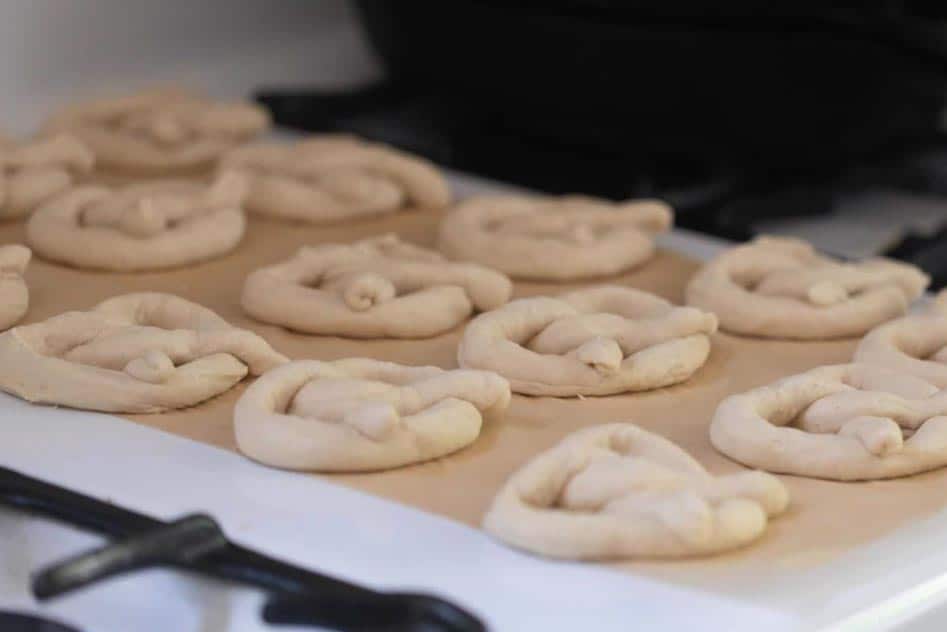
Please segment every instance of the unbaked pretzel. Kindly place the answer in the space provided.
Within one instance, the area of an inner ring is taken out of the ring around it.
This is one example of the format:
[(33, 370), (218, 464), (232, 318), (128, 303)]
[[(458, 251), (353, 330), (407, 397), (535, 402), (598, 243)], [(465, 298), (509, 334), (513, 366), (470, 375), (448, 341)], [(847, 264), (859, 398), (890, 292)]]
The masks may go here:
[(493, 267), (515, 278), (563, 282), (618, 274), (641, 264), (652, 256), (655, 250), (653, 236), (668, 229), (673, 222), (673, 213), (665, 203), (655, 200), (630, 201), (618, 204), (583, 196), (546, 197), (518, 195), (483, 195), (467, 199), (451, 211), (441, 224), (439, 247), (452, 259), (472, 261)]
[(27, 225), (27, 241), (37, 254), (47, 259), (81, 268), (128, 272), (156, 270), (190, 264), (222, 256), (236, 247), (244, 233), (246, 221), (241, 205), (246, 191), (246, 182), (240, 174), (224, 173), (210, 186), (193, 182), (170, 180), (148, 182), (113, 190), (96, 186), (79, 187), (43, 206), (32, 215)]
[(917, 377), (864, 364), (849, 364), (822, 367), (725, 399), (716, 410), (710, 429), (711, 441), (720, 452), (746, 465), (773, 472), (846, 481), (891, 478), (915, 474), (947, 465), (947, 393)]
[(71, 135), (61, 134), (49, 138), (20, 142), (15, 142), (0, 136), (0, 219), (11, 219), (27, 216), (45, 202), (71, 188), (75, 183), (77, 177), (90, 171), (94, 162), (93, 155), (88, 148)]
[(510, 400), (509, 384), (497, 375), (484, 371), (445, 370), (434, 367), (413, 367), (367, 359), (348, 359), (331, 362), (296, 361), (275, 369), (262, 376), (245, 391), (235, 407), (234, 420), (237, 443), (243, 454), (265, 464), (292, 469), (323, 471), (363, 471), (387, 469), (442, 457), (469, 445), (479, 436), (483, 419), (504, 412)]
[(27, 312), (29, 304), (29, 290), (23, 277), (31, 256), (31, 251), (26, 247), (19, 245), (0, 246), (0, 330), (4, 330), (10, 327), (20, 320)]
[(873, 259), (857, 263), (843, 263), (817, 254), (810, 244), (797, 239), (762, 237), (723, 253), (703, 266), (686, 287), (686, 303), (716, 313), (722, 330), (737, 334), (774, 338), (803, 339), (828, 339), (861, 335), (875, 326), (905, 313), (910, 303), (921, 295), (930, 279), (914, 266), (885, 259)]
[(192, 406), (227, 391), (248, 374), (258, 375), (288, 360), (255, 333), (234, 327), (207, 308), (166, 293), (134, 293), (108, 299), (88, 312), (67, 312), (38, 323), (16, 327), (0, 335), (0, 389), (28, 401), (105, 412), (152, 413)]
[(224, 168), (240, 170), (248, 174), (251, 184), (247, 210), (258, 214), (282, 219), (322, 224), (393, 213), (409, 207), (436, 208), (446, 206), (450, 201), (450, 190), (444, 177), (434, 165), (423, 159), (384, 145), (366, 142), (340, 134), (314, 137), (294, 144), (257, 144), (238, 149), (228, 154), (223, 162)]
[(500, 273), (474, 264), (450, 263), (436, 252), (403, 242), (392, 234), (347, 245), (332, 244), (303, 248), (289, 261), (257, 270), (246, 279), (241, 303), (247, 313), (258, 320), (306, 333), (364, 338), (423, 338), (440, 334), (460, 324), (474, 312), (496, 308), (508, 301), (512, 292), (512, 283)]
[(565, 438), (561, 443), (531, 460), (511, 477), (497, 495), (484, 520), (484, 528), (499, 539), (516, 547), (550, 557), (570, 559), (608, 559), (646, 557), (682, 557), (718, 553), (748, 544), (763, 535), (769, 518), (783, 513), (789, 504), (788, 490), (773, 476), (753, 470), (717, 477), (708, 473), (698, 462), (672, 442), (629, 423), (616, 423), (583, 429)]
[(467, 326), (458, 349), (458, 363), (463, 367), (495, 371), (508, 379), (514, 392), (535, 395), (567, 396), (586, 395), (606, 395), (659, 388), (685, 381), (705, 363), (710, 351), (710, 334), (716, 330), (716, 320), (713, 315), (694, 308), (676, 307), (659, 297), (627, 287), (603, 286), (566, 293), (557, 298), (537, 297), (520, 299), (477, 317)]

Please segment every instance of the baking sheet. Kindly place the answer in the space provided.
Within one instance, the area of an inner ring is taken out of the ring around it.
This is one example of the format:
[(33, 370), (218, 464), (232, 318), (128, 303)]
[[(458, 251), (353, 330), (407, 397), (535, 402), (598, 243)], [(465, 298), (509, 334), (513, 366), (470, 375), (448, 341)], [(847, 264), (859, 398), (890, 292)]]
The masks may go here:
[[(474, 446), (437, 461), (381, 473), (324, 476), (328, 480), (476, 526), (497, 489), (520, 464), (580, 427), (619, 420), (631, 420), (678, 443), (714, 472), (736, 471), (740, 467), (714, 452), (706, 429), (717, 402), (723, 397), (820, 364), (848, 361), (856, 340), (808, 343), (744, 339), (717, 334), (709, 363), (688, 383), (653, 392), (582, 400), (515, 396), (506, 418), (487, 426)], [(34, 322), (69, 309), (86, 309), (108, 297), (127, 292), (148, 290), (172, 292), (210, 307), (235, 325), (254, 329), (290, 358), (331, 359), (362, 356), (413, 364), (432, 364), (448, 368), (456, 366), (455, 349), (462, 328), (433, 339), (414, 341), (358, 341), (329, 337), (300, 336), (244, 317), (238, 305), (242, 281), (251, 269), (284, 259), (302, 244), (349, 241), (392, 231), (411, 242), (432, 245), (440, 215), (433, 211), (410, 211), (394, 217), (364, 221), (342, 227), (314, 227), (251, 219), (246, 237), (237, 250), (227, 257), (182, 270), (130, 275), (72, 270), (34, 259), (26, 275), (31, 289), (31, 306), (25, 322)], [(705, 559), (668, 562), (640, 561), (609, 565), (618, 569), (717, 592), (749, 591), (806, 571), (943, 508), (947, 470), (899, 480), (863, 483), (837, 483), (782, 476), (792, 494), (792, 510), (773, 522), (762, 540), (742, 551)], [(132, 421), (229, 450), (236, 450), (230, 420), (233, 405), (243, 387), (194, 408), (169, 414), (125, 416)], [(670, 252), (663, 252), (640, 270), (609, 281), (649, 290), (679, 303), (686, 280), (699, 264)], [(516, 296), (558, 292), (575, 285), (516, 284)], [(22, 242), (22, 224), (0, 226), (0, 243)]]

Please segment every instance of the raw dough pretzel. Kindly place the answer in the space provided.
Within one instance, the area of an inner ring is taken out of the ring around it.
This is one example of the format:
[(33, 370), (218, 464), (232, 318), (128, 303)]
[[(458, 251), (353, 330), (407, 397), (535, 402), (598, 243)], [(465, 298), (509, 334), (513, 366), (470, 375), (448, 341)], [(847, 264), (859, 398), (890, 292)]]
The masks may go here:
[(152, 413), (192, 406), (226, 391), (250, 373), (256, 376), (288, 360), (252, 331), (234, 328), (211, 310), (173, 295), (157, 293), (134, 293), (108, 299), (88, 312), (67, 312), (39, 323), (16, 327), (0, 335), (0, 389), (28, 401), (106, 412)]
[(72, 187), (77, 177), (90, 171), (95, 160), (89, 149), (71, 135), (61, 134), (50, 138), (17, 143), (0, 136), (0, 219), (20, 218), (30, 214), (40, 205)]
[(47, 132), (65, 131), (77, 135), (95, 154), (97, 167), (119, 171), (157, 175), (172, 175), (191, 170), (210, 167), (226, 152), (265, 131), (270, 125), (269, 116), (265, 109), (251, 103), (213, 101), (181, 90), (161, 89), (73, 105), (52, 116), (44, 126)]
[(483, 195), (467, 199), (450, 212), (441, 224), (439, 248), (453, 259), (473, 261), (496, 268), (515, 278), (562, 282), (618, 274), (647, 261), (654, 253), (653, 235), (668, 230), (673, 220), (673, 213), (665, 203), (655, 200), (630, 201), (618, 204), (583, 196), (546, 197), (518, 195)]
[(763, 472), (747, 471), (715, 478), (676, 444), (629, 423), (616, 423), (587, 428), (565, 438), (558, 446), (537, 456), (514, 474), (500, 490), (484, 520), (485, 530), (509, 544), (545, 556), (570, 559), (606, 559), (644, 557), (682, 557), (718, 553), (745, 545), (762, 536), (769, 518), (782, 513), (790, 503), (787, 489), (774, 477)]
[(763, 237), (727, 251), (705, 264), (689, 283), (686, 290), (686, 303), (713, 312), (720, 318), (720, 328), (731, 333), (763, 337), (807, 340), (859, 336), (874, 326), (905, 313), (910, 303), (921, 295), (930, 279), (914, 266), (884, 259), (874, 259), (856, 263), (842, 263), (816, 253), (810, 244), (796, 239)]
[(256, 319), (306, 333), (355, 337), (423, 338), (437, 335), (453, 328), (469, 317), (472, 312), (493, 309), (507, 303), (512, 293), (512, 283), (500, 273), (474, 264), (450, 263), (436, 252), (402, 242), (392, 234), (347, 245), (332, 244), (302, 248), (289, 261), (257, 270), (246, 279), (242, 300), (245, 311)]
[(855, 352), (854, 361), (886, 368), (913, 375), (929, 382), (942, 389), (947, 389), (947, 290), (941, 292), (935, 304), (929, 309), (921, 313), (909, 315), (881, 325), (870, 332), (863, 338)]
[(190, 264), (222, 256), (236, 247), (244, 233), (246, 221), (241, 205), (246, 191), (246, 182), (240, 174), (224, 173), (210, 186), (185, 181), (167, 180), (133, 185), (115, 190), (94, 186), (79, 187), (45, 205), (34, 213), (27, 224), (27, 242), (41, 257), (77, 267), (127, 272), (155, 270)]
[(251, 184), (248, 207), (251, 212), (283, 219), (315, 223), (329, 223), (396, 212), (407, 207), (438, 208), (450, 203), (450, 192), (447, 182), (437, 168), (427, 161), (384, 145), (364, 142), (352, 137), (337, 135), (313, 137), (295, 144), (257, 144), (238, 149), (228, 154), (223, 163), (225, 168), (243, 170), (250, 176)]
[(603, 286), (570, 292), (557, 297), (535, 297), (516, 300), (498, 309), (478, 316), (467, 327), (458, 349), (458, 361), (461, 367), (493, 370), (510, 380), (514, 392), (535, 395), (567, 396), (584, 395), (603, 395), (659, 388), (685, 381), (705, 363), (710, 351), (709, 335), (716, 330), (716, 317), (695, 308), (677, 307), (654, 295), (627, 287)]
[(947, 393), (917, 377), (868, 365), (850, 364), (821, 367), (726, 399), (719, 405), (710, 427), (711, 441), (720, 452), (746, 465), (773, 472), (845, 481), (883, 479), (915, 474), (947, 465)]
[(366, 471), (393, 468), (445, 456), (472, 443), (479, 435), (483, 419), (504, 412), (510, 400), (509, 384), (491, 372), (440, 369), (435, 367), (412, 367), (367, 359), (347, 359), (333, 362), (296, 361), (266, 373), (246, 390), (235, 407), (234, 420), (237, 443), (243, 453), (254, 460), (277, 467), (331, 472), (342, 471)]
[(26, 247), (19, 245), (0, 246), (0, 330), (4, 330), (10, 327), (20, 320), (27, 312), (29, 304), (29, 292), (23, 276), (31, 256), (31, 251)]

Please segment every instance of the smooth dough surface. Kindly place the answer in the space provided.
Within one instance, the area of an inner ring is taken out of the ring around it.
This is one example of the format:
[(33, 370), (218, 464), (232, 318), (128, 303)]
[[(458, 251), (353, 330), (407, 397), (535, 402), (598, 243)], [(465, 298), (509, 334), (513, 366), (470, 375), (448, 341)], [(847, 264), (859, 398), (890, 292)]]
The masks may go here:
[(445, 370), (435, 367), (413, 367), (367, 359), (347, 359), (330, 362), (312, 360), (296, 361), (267, 372), (247, 389), (235, 406), (234, 421), (237, 444), (245, 455), (264, 464), (291, 469), (336, 472), (372, 471), (398, 467), (445, 456), (471, 444), (480, 434), (483, 418), (502, 414), (510, 400), (509, 384), (501, 377), (485, 371)]
[(477, 262), (497, 269), (514, 278), (564, 282), (619, 274), (643, 263), (654, 254), (654, 235), (669, 229), (673, 221), (673, 213), (668, 205), (658, 200), (638, 200), (619, 203), (576, 195), (557, 197), (514, 195), (483, 195), (469, 198), (450, 211), (440, 226), (439, 248), (452, 259)]
[(107, 412), (132, 413), (153, 413), (192, 406), (225, 392), (249, 374), (258, 375), (288, 360), (254, 332), (233, 327), (211, 310), (173, 295), (157, 293), (133, 293), (106, 300), (88, 312), (67, 312), (38, 323), (16, 327), (0, 335), (0, 389), (30, 402)]
[(433, 163), (385, 145), (362, 141), (354, 137), (339, 135), (314, 136), (294, 144), (255, 144), (235, 150), (226, 156), (222, 167), (245, 172), (251, 183), (247, 206), (250, 212), (281, 219), (311, 223), (324, 224), (392, 213), (409, 207), (440, 208), (450, 203), (450, 191), (447, 181)]
[(51, 137), (17, 142), (0, 136), (0, 219), (14, 219), (27, 216), (45, 202), (73, 187), (78, 176), (88, 173), (93, 168), (94, 158), (90, 150), (72, 135), (60, 134)]
[(686, 380), (705, 363), (711, 348), (710, 335), (717, 329), (716, 317), (693, 307), (677, 307), (657, 296), (635, 289), (617, 286), (600, 286), (567, 293), (557, 297), (538, 297), (519, 299), (477, 317), (466, 327), (458, 349), (458, 361), (461, 367), (495, 371), (509, 380), (514, 393), (549, 396), (606, 395), (664, 387)]
[(177, 175), (184, 171), (210, 168), (227, 152), (267, 130), (271, 124), (266, 109), (251, 103), (214, 101), (180, 89), (157, 89), (119, 97), (103, 99), (69, 106), (50, 117), (43, 128), (48, 133), (67, 132), (79, 138), (94, 153), (97, 168), (152, 176)]
[(818, 254), (808, 242), (786, 238), (762, 237), (748, 243), (728, 250), (704, 265), (691, 280), (686, 289), (686, 303), (713, 312), (719, 317), (721, 329), (731, 333), (769, 338), (813, 340), (859, 336), (879, 324), (904, 314), (911, 302), (920, 296), (930, 280), (918, 267), (886, 259), (873, 259), (855, 263), (844, 263)]
[(774, 476), (753, 470), (717, 477), (710, 475), (698, 462), (672, 442), (629, 423), (615, 423), (583, 429), (567, 437), (554, 448), (535, 457), (511, 477), (498, 494), (484, 519), (484, 528), (495, 537), (515, 547), (549, 557), (569, 559), (614, 559), (648, 557), (675, 558), (719, 553), (749, 544), (764, 533), (769, 518), (783, 513), (790, 502), (787, 490)]
[(507, 303), (512, 293), (512, 283), (504, 275), (479, 265), (449, 262), (436, 252), (400, 241), (394, 234), (345, 245), (335, 244), (301, 248), (291, 260), (254, 271), (245, 282), (242, 299), (244, 310), (255, 319), (305, 333), (363, 338), (421, 338), (434, 336), (458, 326), (474, 312), (493, 309)]
[(26, 247), (14, 244), (10, 245), (0, 246), (0, 330), (5, 330), (14, 325), (26, 314), (29, 306), (29, 292), (28, 287), (23, 277), (31, 256), (31, 251)]
[(211, 185), (175, 180), (159, 180), (113, 189), (95, 186), (78, 187), (44, 205), (32, 215), (27, 225), (27, 241), (36, 253), (43, 258), (80, 268), (125, 272), (151, 271), (187, 265), (222, 256), (234, 249), (243, 237), (246, 221), (242, 206), (246, 191), (246, 182), (240, 174), (224, 173)]
[(744, 465), (779, 473), (845, 481), (883, 479), (912, 475), (947, 465), (947, 392), (911, 375), (863, 364), (824, 366), (726, 399), (717, 408), (710, 427), (711, 442), (719, 451)]

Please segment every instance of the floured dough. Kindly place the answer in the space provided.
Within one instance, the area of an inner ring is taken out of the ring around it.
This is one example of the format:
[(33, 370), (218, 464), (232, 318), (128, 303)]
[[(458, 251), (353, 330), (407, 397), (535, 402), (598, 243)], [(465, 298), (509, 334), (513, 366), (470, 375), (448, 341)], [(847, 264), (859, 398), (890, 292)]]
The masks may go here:
[(31, 251), (26, 247), (19, 245), (0, 246), (0, 330), (4, 330), (10, 327), (20, 320), (27, 312), (29, 304), (29, 291), (23, 277), (25, 271), (31, 257)]
[(885, 259), (872, 259), (857, 263), (843, 263), (817, 254), (810, 244), (796, 239), (763, 237), (743, 245), (730, 249), (704, 265), (692, 279), (686, 288), (686, 303), (716, 313), (723, 331), (753, 336), (807, 340), (859, 336), (875, 326), (905, 313), (910, 303), (922, 294), (930, 279), (914, 266)]
[(30, 214), (40, 205), (72, 187), (78, 176), (89, 172), (95, 162), (91, 151), (74, 137), (66, 134), (60, 134), (49, 138), (16, 142), (0, 136), (0, 219), (20, 218)]
[(711, 441), (719, 451), (743, 464), (773, 472), (845, 481), (883, 479), (915, 474), (947, 465), (947, 392), (911, 375), (863, 364), (850, 364), (823, 367), (777, 381), (773, 384), (728, 397), (718, 407), (710, 428)]
[(352, 137), (340, 135), (327, 135), (312, 138), (295, 144), (260, 144), (248, 146), (229, 153), (223, 163), (225, 168), (243, 170), (252, 181), (247, 207), (251, 212), (282, 219), (314, 223), (329, 223), (396, 212), (409, 207), (436, 208), (446, 206), (450, 201), (450, 190), (444, 177), (434, 165), (423, 159), (384, 145), (365, 142)]
[(512, 283), (502, 274), (475, 264), (449, 263), (438, 253), (402, 242), (393, 234), (348, 245), (332, 244), (302, 248), (289, 261), (260, 269), (251, 274), (245, 283), (242, 300), (245, 311), (256, 319), (306, 333), (364, 338), (419, 338), (437, 335), (453, 328), (469, 317), (472, 312), (494, 309), (508, 302), (512, 292)]
[(458, 350), (458, 363), (463, 367), (496, 371), (508, 379), (515, 393), (556, 396), (603, 395), (659, 388), (685, 381), (705, 363), (710, 351), (710, 334), (716, 330), (716, 320), (713, 315), (694, 308), (677, 307), (654, 295), (627, 287), (601, 286), (567, 293), (556, 298), (540, 297), (518, 299), (500, 308), (476, 317), (466, 328)]
[(288, 360), (253, 332), (233, 327), (209, 309), (172, 295), (157, 293), (133, 293), (109, 299), (88, 312), (67, 312), (39, 323), (16, 327), (0, 335), (0, 389), (29, 401), (105, 412), (152, 413), (192, 406), (227, 391), (248, 374), (258, 375)]
[(629, 423), (616, 423), (583, 429), (567, 437), (560, 444), (534, 458), (512, 476), (498, 494), (484, 519), (484, 529), (508, 544), (549, 557), (572, 559), (611, 559), (645, 557), (671, 558), (719, 553), (748, 544), (763, 535), (769, 518), (783, 513), (789, 504), (788, 490), (773, 476), (753, 470), (717, 477), (710, 475), (698, 462), (672, 442)]
[(81, 268), (128, 272), (156, 270), (190, 264), (222, 256), (236, 247), (244, 233), (246, 221), (241, 205), (246, 192), (246, 182), (240, 174), (224, 173), (210, 186), (185, 181), (166, 180), (137, 184), (114, 190), (95, 186), (83, 186), (59, 197), (37, 210), (27, 223), (27, 241), (37, 254), (47, 259)]
[(929, 382), (942, 389), (947, 389), (947, 290), (941, 292), (936, 302), (925, 311), (900, 318), (881, 325), (871, 331), (862, 340), (854, 353), (854, 361), (886, 368), (913, 375)]
[(297, 361), (272, 370), (253, 383), (240, 398), (233, 413), (238, 448), (250, 458), (269, 465), (292, 469), (323, 471), (366, 471), (393, 468), (445, 456), (472, 443), (479, 435), (483, 418), (503, 413), (510, 400), (509, 384), (497, 375), (484, 371), (445, 370), (434, 367), (412, 367), (367, 359), (348, 359), (331, 362)]
[(643, 200), (617, 203), (581, 196), (546, 197), (518, 195), (483, 195), (467, 199), (450, 212), (441, 224), (439, 247), (452, 259), (474, 261), (500, 270), (515, 278), (563, 282), (619, 274), (644, 262), (654, 254), (653, 236), (670, 228), (674, 214), (665, 203), (655, 200)]
[(46, 132), (67, 132), (76, 136), (92, 150), (98, 168), (151, 175), (174, 175), (186, 171), (211, 167), (224, 153), (264, 132), (270, 125), (269, 116), (265, 109), (251, 103), (214, 101), (182, 90), (160, 89), (69, 106), (52, 116), (45, 125)]

